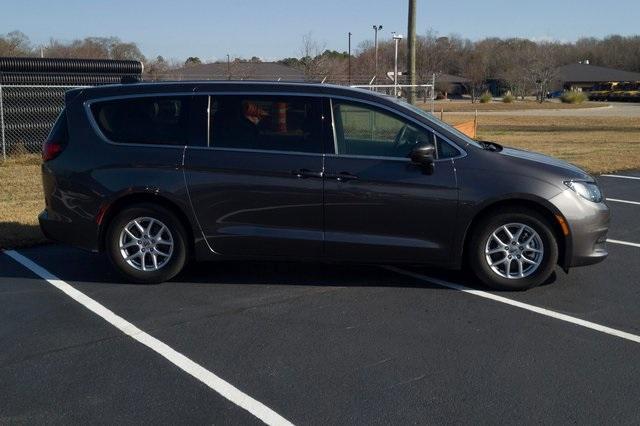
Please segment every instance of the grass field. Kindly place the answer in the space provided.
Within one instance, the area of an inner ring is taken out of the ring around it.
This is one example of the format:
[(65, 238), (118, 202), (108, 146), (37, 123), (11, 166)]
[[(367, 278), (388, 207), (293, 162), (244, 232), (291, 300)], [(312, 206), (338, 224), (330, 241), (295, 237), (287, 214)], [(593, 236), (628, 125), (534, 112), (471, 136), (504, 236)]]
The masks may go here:
[[(640, 168), (640, 118), (614, 117), (577, 117), (511, 116), (483, 115), (478, 118), (478, 139), (492, 141), (508, 146), (539, 152), (559, 158), (575, 164), (592, 173), (601, 173), (627, 169)], [(449, 114), (444, 116), (446, 123), (455, 124), (470, 120), (470, 115)]]
[(44, 207), (41, 179), (39, 155), (26, 155), (14, 158), (10, 158), (5, 162), (0, 162), (0, 249), (22, 247), (36, 244), (46, 241), (38, 226), (37, 216)]
[[(585, 102), (581, 104), (569, 104), (547, 101), (549, 102), (540, 103), (532, 100), (518, 101), (508, 104), (498, 101), (494, 101), (486, 104), (478, 103), (472, 103), (467, 100), (455, 100), (453, 101), (436, 101), (434, 110), (437, 114), (442, 111), (447, 112), (472, 112), (476, 110), (480, 112), (487, 111), (507, 111), (530, 110), (559, 110), (607, 107), (608, 103), (598, 102)], [(429, 103), (420, 103), (417, 105), (429, 111), (432, 105)]]
[[(640, 168), (640, 118), (606, 117), (566, 117), (481, 115), (479, 119), (479, 139), (495, 141), (504, 145), (540, 152), (560, 158), (578, 165), (593, 173)], [(0, 248), (17, 248), (45, 242), (37, 224), (37, 216), (44, 206), (42, 193), (40, 171), (40, 157), (36, 155), (25, 155), (0, 162)], [(470, 115), (445, 114), (445, 121), (454, 124), (470, 120)]]

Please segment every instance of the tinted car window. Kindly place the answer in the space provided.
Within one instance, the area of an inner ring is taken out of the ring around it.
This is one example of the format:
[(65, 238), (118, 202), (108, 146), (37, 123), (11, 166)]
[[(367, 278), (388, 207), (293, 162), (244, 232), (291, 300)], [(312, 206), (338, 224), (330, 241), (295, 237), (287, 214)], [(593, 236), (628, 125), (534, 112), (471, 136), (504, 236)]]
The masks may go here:
[(317, 153), (322, 152), (322, 117), (320, 100), (306, 97), (250, 96), (220, 95), (210, 97), (209, 114), (209, 146), (215, 147)]
[(115, 143), (129, 143), (175, 145), (186, 145), (188, 137), (188, 97), (139, 97), (106, 101), (94, 103), (91, 108), (96, 122), (106, 138)]
[(452, 158), (461, 154), (457, 149), (453, 147), (448, 143), (444, 141), (439, 137), (437, 137), (437, 151), (439, 159), (443, 159)]
[(397, 117), (373, 107), (357, 104), (334, 102), (334, 118), (336, 122), (337, 154), (395, 157), (406, 158), (415, 145), (421, 143), (435, 143), (433, 133), (420, 129)]

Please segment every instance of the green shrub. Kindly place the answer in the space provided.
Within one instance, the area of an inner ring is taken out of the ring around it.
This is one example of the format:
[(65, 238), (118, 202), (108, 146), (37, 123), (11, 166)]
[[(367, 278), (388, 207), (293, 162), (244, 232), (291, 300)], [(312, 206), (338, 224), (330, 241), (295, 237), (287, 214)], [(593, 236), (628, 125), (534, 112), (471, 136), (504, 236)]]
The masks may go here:
[(502, 102), (505, 103), (512, 103), (514, 102), (516, 98), (509, 92), (507, 92), (502, 99)]
[(567, 91), (562, 94), (560, 98), (563, 103), (576, 104), (580, 104), (587, 100), (587, 96), (585, 93), (576, 91)]
[(480, 103), (487, 103), (491, 102), (493, 98), (490, 92), (484, 92), (480, 97), (479, 99)]

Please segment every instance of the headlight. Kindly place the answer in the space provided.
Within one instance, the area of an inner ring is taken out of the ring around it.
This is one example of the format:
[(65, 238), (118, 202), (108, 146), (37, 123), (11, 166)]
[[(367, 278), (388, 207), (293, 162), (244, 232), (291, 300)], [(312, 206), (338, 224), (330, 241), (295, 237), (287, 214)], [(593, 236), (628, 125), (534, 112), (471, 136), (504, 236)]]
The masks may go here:
[(591, 182), (577, 181), (565, 181), (564, 184), (583, 198), (587, 200), (596, 203), (602, 202), (603, 198), (602, 194), (597, 184)]

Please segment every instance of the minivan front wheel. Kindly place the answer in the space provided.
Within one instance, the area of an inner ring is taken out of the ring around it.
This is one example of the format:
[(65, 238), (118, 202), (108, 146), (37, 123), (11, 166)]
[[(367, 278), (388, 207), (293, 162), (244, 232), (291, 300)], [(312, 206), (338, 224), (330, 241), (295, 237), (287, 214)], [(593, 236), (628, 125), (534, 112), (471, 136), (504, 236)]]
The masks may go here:
[(127, 280), (139, 283), (156, 283), (166, 281), (172, 278), (180, 272), (186, 261), (186, 234), (182, 225), (171, 212), (164, 208), (153, 204), (139, 204), (125, 209), (114, 218), (108, 229), (105, 243), (108, 255), (112, 263)]
[(522, 290), (534, 287), (546, 281), (552, 273), (558, 258), (558, 250), (556, 238), (551, 228), (545, 219), (536, 212), (526, 209), (511, 209), (486, 218), (479, 223), (473, 235), (470, 246), (470, 264), (478, 278), (490, 287), (503, 290)]

